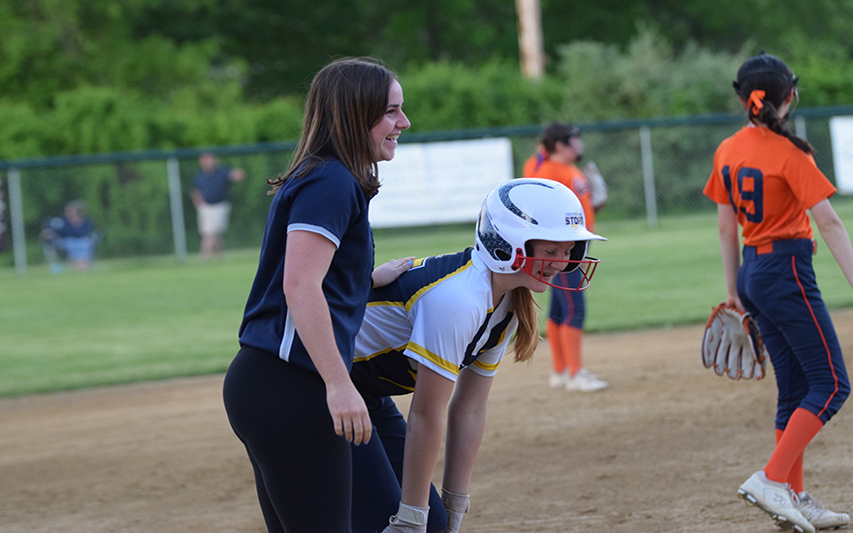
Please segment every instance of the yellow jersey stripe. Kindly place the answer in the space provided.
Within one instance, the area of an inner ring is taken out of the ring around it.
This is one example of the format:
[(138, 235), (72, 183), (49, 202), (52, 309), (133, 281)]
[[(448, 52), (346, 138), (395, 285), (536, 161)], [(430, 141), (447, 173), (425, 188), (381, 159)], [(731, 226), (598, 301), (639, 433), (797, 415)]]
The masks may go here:
[(354, 358), (353, 362), (359, 362), (366, 361), (378, 356), (386, 354), (390, 352), (395, 352), (393, 351), (402, 352), (406, 346), (395, 347), (397, 348), (392, 347), (366, 356)]
[(480, 361), (476, 359), (473, 363), (473, 364), (482, 369), (488, 371), (496, 371), (500, 363), (500, 362), (492, 364), (488, 364)]
[(473, 262), (469, 260), (455, 271), (450, 273), (439, 279), (421, 288), (406, 302), (405, 307), (407, 312), (411, 310), (412, 306), (419, 297), (433, 287), (439, 284), (445, 280), (463, 271), (472, 266)]
[(395, 386), (407, 391), (412, 392), (414, 391), (414, 387), (410, 387), (402, 385), (391, 380), (387, 378), (383, 377), (380, 376), (379, 379), (386, 381), (394, 385)]
[(367, 303), (367, 307), (380, 306), (396, 306), (403, 307), (404, 303), (400, 301), (374, 301)]
[(458, 375), (459, 371), (458, 366), (446, 360), (431, 352), (423, 347), (411, 342), (408, 342), (407, 349), (414, 352), (438, 366), (450, 372), (455, 375)]

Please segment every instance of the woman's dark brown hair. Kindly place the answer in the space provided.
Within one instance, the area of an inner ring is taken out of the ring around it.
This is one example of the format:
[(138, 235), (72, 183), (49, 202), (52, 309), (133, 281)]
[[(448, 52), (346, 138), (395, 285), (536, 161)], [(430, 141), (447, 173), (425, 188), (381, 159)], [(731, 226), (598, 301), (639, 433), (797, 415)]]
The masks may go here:
[(286, 174), (267, 182), (273, 187), (269, 194), (274, 194), (286, 180), (304, 175), (328, 157), (336, 158), (352, 173), (367, 197), (371, 197), (379, 188), (377, 158), (370, 137), (370, 130), (383, 116), (387, 108), (390, 87), (396, 79), (394, 73), (372, 58), (343, 58), (334, 61), (326, 66), (314, 77), (306, 100), (302, 132), (299, 143)]

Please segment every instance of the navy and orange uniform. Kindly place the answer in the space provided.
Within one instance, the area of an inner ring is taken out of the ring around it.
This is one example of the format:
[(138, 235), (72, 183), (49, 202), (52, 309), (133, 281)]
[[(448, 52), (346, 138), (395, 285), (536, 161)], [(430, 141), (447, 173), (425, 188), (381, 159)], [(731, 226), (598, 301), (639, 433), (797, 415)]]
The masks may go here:
[[(567, 291), (552, 287), (551, 293), (546, 333), (549, 339), (552, 361), (552, 370), (560, 374), (568, 370), (571, 375), (576, 374), (583, 366), (582, 357), (581, 338), (586, 312), (584, 291)], [(586, 226), (589, 231), (594, 231), (595, 211), (591, 202), (591, 191), (588, 180), (581, 170), (575, 164), (566, 164), (549, 159), (543, 149), (526, 160), (523, 169), (523, 176), (550, 179), (561, 183), (571, 189), (579, 199), (583, 208)], [(559, 274), (554, 279), (554, 284), (563, 287), (578, 287), (582, 281), (581, 269), (577, 269), (573, 272)]]
[(512, 307), (512, 298), (507, 294), (496, 307), (492, 304), (491, 272), (469, 248), (461, 252), (415, 260), (412, 268), (390, 285), (372, 290), (362, 326), (356, 339), (354, 364), (351, 374), (354, 384), (364, 394), (378, 397), (408, 394), (414, 390), (418, 368), (424, 366), (452, 381), (456, 381), (459, 372), (466, 367), (486, 377), (494, 376), (518, 322)]
[(762, 127), (747, 126), (721, 143), (715, 154), (713, 172), (704, 190), (705, 195), (718, 204), (731, 204), (743, 229), (744, 245), (762, 247), (774, 241), (790, 239), (811, 239), (813, 234), (806, 210), (835, 193), (836, 189), (817, 167), (812, 156), (805, 153), (784, 137)]
[(537, 177), (557, 181), (570, 188), (578, 198), (583, 206), (587, 229), (594, 233), (595, 213), (591, 200), (591, 190), (588, 179), (575, 164), (565, 164), (551, 160), (544, 152), (540, 151), (529, 158), (523, 164), (522, 177)]
[[(351, 378), (365, 400), (374, 427), (373, 436), (368, 443), (352, 447), (353, 473), (352, 533), (372, 533), (385, 529), (400, 500), (406, 431), (406, 422), (393, 400), (393, 396), (409, 394), (414, 391), (419, 371), (425, 367), (456, 383), (460, 373), (470, 371), (486, 377), (494, 376), (518, 324), (511, 293), (506, 294), (497, 305), (493, 304), (491, 273), (479, 257), (469, 248), (461, 252), (415, 260), (414, 266), (390, 285), (372, 290), (362, 326), (356, 339), (355, 356)], [(427, 532), (444, 531), (447, 527), (446, 514), (440, 497), (433, 485), (430, 490)]]
[(812, 265), (812, 256), (815, 250), (812, 230), (807, 210), (835, 193), (836, 189), (817, 167), (812, 156), (801, 150), (785, 137), (763, 127), (746, 126), (720, 144), (714, 156), (714, 167), (703, 193), (718, 204), (731, 206), (742, 229), (743, 242), (743, 262), (737, 277), (737, 292), (745, 307), (756, 319), (771, 356), (779, 392), (776, 421), (777, 430), (784, 430), (793, 412), (799, 407), (806, 408), (825, 423), (837, 412), (849, 393), (849, 384), (838, 339), (817, 285)]

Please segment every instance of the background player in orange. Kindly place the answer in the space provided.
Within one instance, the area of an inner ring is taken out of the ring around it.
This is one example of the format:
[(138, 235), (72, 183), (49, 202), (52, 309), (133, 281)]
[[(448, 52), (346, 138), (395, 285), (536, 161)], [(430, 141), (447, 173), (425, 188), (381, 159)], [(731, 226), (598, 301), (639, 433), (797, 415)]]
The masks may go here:
[[(763, 52), (742, 64), (733, 85), (749, 116), (749, 124), (721, 143), (715, 154), (713, 170), (703, 193), (718, 204), (719, 235), (727, 290), (726, 302), (754, 315), (769, 352), (777, 382), (776, 445), (768, 463), (739, 487), (738, 496), (768, 513), (780, 526), (802, 532), (848, 526), (849, 515), (830, 511), (803, 489), (803, 456), (805, 448), (847, 399), (850, 387), (838, 338), (816, 283), (811, 261), (815, 248), (807, 209), (811, 213), (821, 234), (849, 283), (853, 286), (853, 249), (846, 229), (828, 201), (836, 189), (815, 165), (810, 144), (787, 131), (786, 123), (797, 97), (797, 78), (781, 59)], [(739, 259), (738, 224), (743, 227), (743, 265)]]
[[(601, 390), (607, 387), (608, 383), (584, 368), (582, 352), (583, 325), (585, 317), (585, 299), (583, 291), (567, 291), (555, 288), (551, 290), (551, 302), (546, 328), (552, 358), (551, 387), (588, 392)], [(590, 199), (590, 186), (585, 175), (575, 164), (583, 156), (584, 146), (580, 129), (567, 123), (553, 122), (540, 133), (540, 146), (538, 152), (529, 158), (523, 166), (523, 176), (555, 180), (570, 188), (580, 200), (583, 207), (588, 231), (594, 232), (595, 211)], [(565, 287), (578, 287), (581, 281), (580, 272), (558, 275), (555, 284)]]

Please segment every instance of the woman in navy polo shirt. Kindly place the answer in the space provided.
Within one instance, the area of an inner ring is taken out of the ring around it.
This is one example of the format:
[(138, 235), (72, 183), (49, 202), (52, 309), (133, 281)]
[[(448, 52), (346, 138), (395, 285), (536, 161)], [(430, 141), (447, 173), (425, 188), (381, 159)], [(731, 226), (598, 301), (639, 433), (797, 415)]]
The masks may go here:
[(399, 134), (411, 126), (402, 109), (403, 91), (394, 74), (373, 60), (346, 58), (331, 62), (314, 77), (306, 102), (302, 135), (288, 172), (270, 182), (274, 196), (269, 213), (258, 266), (239, 332), (241, 348), (227, 372), (223, 391), (225, 407), (233, 429), (245, 446), (253, 466), (261, 509), (269, 532), (351, 532), (351, 444), (368, 443), (372, 428), (365, 403), (350, 379), (355, 338), (363, 319), (370, 287), (387, 284), (408, 267), (409, 259), (391, 262), (373, 271), (373, 241), (368, 219), (368, 204), (379, 188), (377, 161), (393, 159)]

